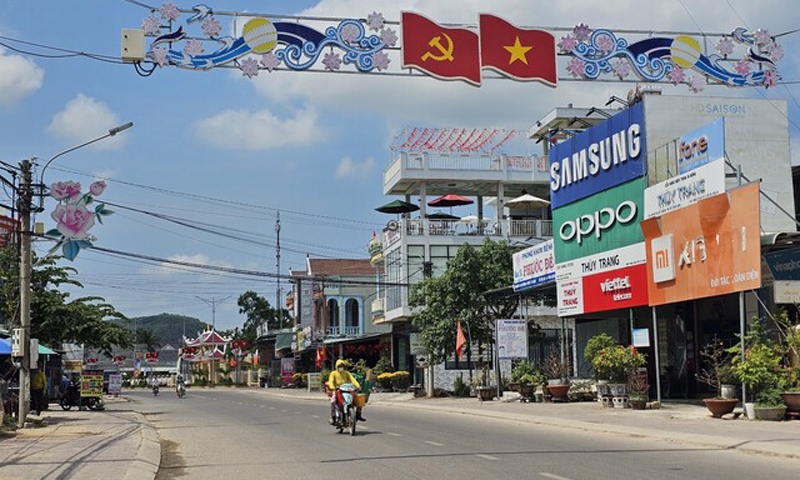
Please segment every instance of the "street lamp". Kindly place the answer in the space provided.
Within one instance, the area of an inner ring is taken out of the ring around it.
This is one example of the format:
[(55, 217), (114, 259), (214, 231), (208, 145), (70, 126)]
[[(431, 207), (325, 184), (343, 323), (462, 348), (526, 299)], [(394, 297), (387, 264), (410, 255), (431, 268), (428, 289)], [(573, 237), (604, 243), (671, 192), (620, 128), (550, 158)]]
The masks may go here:
[[(28, 412), (30, 397), (30, 334), (31, 320), (30, 316), (32, 263), (31, 248), (31, 214), (33, 209), (32, 168), (35, 161), (35, 157), (31, 160), (20, 161), (21, 178), (18, 202), (18, 209), (20, 213), (20, 336), (20, 353), (22, 357), (19, 381), (19, 395), (18, 426), (23, 429)], [(44, 177), (44, 172), (51, 163), (60, 156), (112, 136), (133, 126), (132, 121), (111, 129), (106, 134), (84, 143), (62, 151), (51, 157), (45, 165), (40, 176), (40, 188)], [(43, 196), (43, 189), (38, 193)]]

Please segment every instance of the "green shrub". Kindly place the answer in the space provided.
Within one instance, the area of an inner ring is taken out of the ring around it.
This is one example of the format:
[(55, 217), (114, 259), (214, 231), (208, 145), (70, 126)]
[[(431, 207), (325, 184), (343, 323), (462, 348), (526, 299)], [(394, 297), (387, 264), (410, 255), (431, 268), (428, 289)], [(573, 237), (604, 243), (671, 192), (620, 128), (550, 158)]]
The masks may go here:
[(454, 395), (460, 397), (465, 397), (470, 395), (470, 389), (469, 385), (464, 382), (462, 376), (458, 376), (454, 381), (453, 392)]
[(605, 349), (617, 346), (617, 342), (612, 337), (605, 333), (601, 333), (590, 338), (587, 342), (584, 352), (585, 361), (590, 364), (597, 380), (605, 380), (609, 379), (609, 372), (603, 370), (599, 371), (596, 370), (593, 363), (595, 358), (599, 352)]

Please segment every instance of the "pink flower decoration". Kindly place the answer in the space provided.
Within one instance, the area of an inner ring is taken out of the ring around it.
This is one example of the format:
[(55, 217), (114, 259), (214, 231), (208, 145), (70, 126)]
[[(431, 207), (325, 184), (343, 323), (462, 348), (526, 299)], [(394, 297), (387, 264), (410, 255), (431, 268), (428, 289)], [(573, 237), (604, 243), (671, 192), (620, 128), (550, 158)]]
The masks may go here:
[(768, 88), (776, 85), (779, 78), (779, 76), (776, 71), (772, 70), (766, 70), (764, 73), (764, 87)]
[(566, 35), (560, 39), (559, 46), (563, 52), (571, 53), (576, 48), (578, 41), (571, 35)]
[(268, 52), (261, 57), (260, 64), (270, 72), (274, 71), (279, 66), (281, 62), (273, 52)]
[(387, 70), (389, 65), (390, 61), (389, 55), (384, 52), (379, 52), (374, 55), (374, 64), (378, 71)]
[(101, 181), (96, 181), (92, 183), (90, 187), (90, 191), (92, 195), (97, 196), (101, 195), (104, 191), (107, 185), (105, 181), (99, 180)]
[(733, 53), (733, 40), (729, 37), (723, 37), (717, 42), (716, 48), (720, 54), (727, 56)]
[(751, 72), (751, 68), (749, 62), (743, 59), (736, 62), (734, 68), (737, 73), (741, 75), (746, 75)]
[(768, 44), (772, 41), (771, 36), (768, 30), (759, 28), (754, 34), (757, 44), (762, 46)]
[(614, 41), (610, 36), (606, 35), (600, 35), (596, 42), (598, 46), (602, 52), (607, 53), (611, 51), (614, 47)]
[(784, 56), (784, 50), (782, 46), (776, 43), (771, 43), (768, 49), (769, 54), (772, 60), (776, 62), (781, 60)]
[(327, 53), (324, 57), (322, 62), (325, 66), (327, 68), (332, 71), (336, 71), (339, 70), (341, 63), (341, 59), (339, 55), (334, 53)]
[(173, 21), (177, 19), (180, 15), (179, 9), (174, 3), (170, 2), (165, 2), (159, 9), (162, 19), (169, 21)]
[(357, 27), (353, 25), (346, 25), (341, 32), (341, 37), (343, 41), (348, 42), (352, 42), (356, 41), (359, 35), (359, 31)]
[(57, 229), (63, 236), (69, 239), (84, 239), (87, 235), (87, 231), (94, 225), (94, 221), (95, 214), (87, 209), (83, 203), (74, 205), (72, 204), (65, 205), (59, 204), (50, 216), (57, 222)]
[(584, 75), (585, 69), (585, 63), (582, 59), (574, 58), (567, 64), (567, 71), (574, 77), (580, 77)]
[(202, 42), (196, 39), (192, 39), (186, 43), (186, 45), (184, 49), (184, 53), (189, 56), (193, 57), (203, 53), (204, 49)]
[(689, 84), (690, 88), (693, 92), (698, 93), (704, 90), (706, 85), (706, 81), (704, 77), (699, 75), (695, 75), (690, 79)]
[(161, 24), (159, 19), (153, 15), (151, 15), (145, 18), (142, 24), (142, 28), (147, 35), (158, 35), (160, 31)]
[(244, 76), (251, 78), (258, 75), (259, 71), (259, 65), (257, 61), (251, 58), (247, 58), (241, 62), (240, 66), (240, 70), (242, 71)]
[(155, 63), (162, 67), (169, 65), (168, 53), (166, 49), (157, 47), (150, 51), (150, 56)]
[(202, 22), (201, 27), (204, 33), (208, 36), (213, 38), (218, 35), (221, 30), (221, 25), (218, 19), (217, 19), (212, 16), (208, 17)]
[(377, 32), (383, 28), (385, 20), (382, 14), (377, 12), (373, 11), (373, 13), (368, 15), (367, 19), (367, 23), (369, 28)]
[(621, 79), (625, 78), (627, 76), (631, 73), (631, 67), (627, 60), (620, 58), (612, 61), (612, 69), (617, 76)]
[(589, 39), (590, 30), (588, 26), (582, 23), (575, 26), (573, 30), (573, 34), (575, 38), (579, 41), (584, 41)]
[(684, 82), (686, 78), (686, 73), (684, 69), (680, 67), (674, 67), (667, 75), (670, 81), (677, 84)]
[(80, 183), (70, 181), (65, 182), (57, 182), (51, 185), (50, 189), (51, 191), (50, 195), (55, 199), (59, 201), (78, 198), (81, 194), (81, 187)]
[(398, 40), (398, 36), (394, 30), (388, 28), (381, 30), (380, 35), (381, 41), (386, 45), (390, 47), (395, 46)]

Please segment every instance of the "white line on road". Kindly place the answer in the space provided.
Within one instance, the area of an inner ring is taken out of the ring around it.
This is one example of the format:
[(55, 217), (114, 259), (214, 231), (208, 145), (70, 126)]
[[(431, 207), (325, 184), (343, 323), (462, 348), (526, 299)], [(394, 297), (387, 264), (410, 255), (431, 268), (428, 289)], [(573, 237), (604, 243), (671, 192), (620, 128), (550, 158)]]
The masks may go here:
[(398, 437), (402, 437), (404, 435), (392, 432), (387, 432), (387, 435), (392, 436)]
[(540, 472), (539, 475), (548, 478), (555, 480), (571, 480), (569, 478), (545, 472)]
[(261, 408), (265, 408), (268, 406), (264, 405), (257, 405)]
[(429, 444), (435, 446), (444, 446), (444, 444), (439, 443), (431, 441), (424, 441), (424, 443)]
[(318, 419), (321, 417), (318, 415), (312, 415), (311, 414), (312, 418)]
[(483, 454), (476, 454), (476, 456), (487, 460), (500, 460), (498, 459), (500, 458), (489, 455)]
[(274, 410), (277, 408), (273, 406), (270, 406), (269, 409)]
[(281, 412), (287, 412), (289, 411), (285, 409), (281, 409)]

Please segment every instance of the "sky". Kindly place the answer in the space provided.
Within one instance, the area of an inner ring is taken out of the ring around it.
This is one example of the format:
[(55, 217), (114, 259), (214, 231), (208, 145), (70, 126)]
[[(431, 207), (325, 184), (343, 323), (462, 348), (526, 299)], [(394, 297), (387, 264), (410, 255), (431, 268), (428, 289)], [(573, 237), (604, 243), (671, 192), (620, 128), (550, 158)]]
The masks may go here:
[[(625, 98), (633, 83), (560, 81), (558, 87), (493, 78), (478, 87), (424, 76), (299, 72), (278, 69), (249, 78), (236, 69), (218, 68), (203, 72), (161, 67), (145, 78), (130, 65), (104, 59), (120, 58), (121, 29), (141, 27), (149, 12), (136, 2), (160, 8), (162, 1), (84, 0), (77, 2), (0, 0), (0, 160), (12, 164), (37, 156), (37, 179), (45, 162), (57, 153), (106, 133), (109, 128), (132, 120), (134, 128), (59, 157), (47, 170), (43, 182), (80, 181), (85, 191), (94, 180), (104, 179), (108, 187), (96, 200), (113, 203), (113, 213), (92, 229), (98, 247), (138, 255), (138, 259), (83, 249), (73, 262), (61, 261), (79, 272), (74, 276), (86, 287), (72, 295), (99, 295), (129, 317), (171, 313), (193, 316), (226, 330), (243, 324), (235, 299), (249, 289), (275, 303), (276, 281), (271, 278), (192, 269), (163, 263), (163, 259), (272, 274), (276, 273), (276, 218), (280, 211), (281, 274), (305, 269), (305, 258), (367, 258), (366, 248), (373, 231), (379, 232), (390, 217), (373, 209), (395, 198), (383, 196), (382, 173), (395, 156), (391, 146), (405, 127), (458, 127), (526, 130), (555, 107), (568, 105), (602, 107), (612, 95)], [(346, 18), (363, 18), (378, 11), (399, 36), (400, 11), (414, 11), (443, 24), (476, 24), (479, 13), (493, 13), (516, 25), (560, 29), (557, 38), (579, 23), (612, 30), (667, 31), (723, 33), (740, 26), (777, 33), (789, 32), (800, 26), (800, 14), (792, 0), (736, 1), (637, 0), (548, 2), (525, 0), (474, 1), (428, 0), (375, 1), (339, 0), (277, 2), (218, 0), (205, 3), (218, 11), (337, 19), (305, 23), (320, 29)], [(787, 55), (778, 64), (783, 83), (768, 89), (710, 86), (696, 94), (684, 86), (663, 85), (664, 94), (735, 96), (786, 100), (794, 164), (800, 163), (800, 64), (800, 32), (778, 38)], [(540, 146), (519, 135), (508, 153), (541, 153)], [(48, 198), (35, 220), (52, 229), (55, 200)], [(222, 35), (230, 35), (242, 24), (221, 16)], [(394, 51), (387, 72), (401, 74), (399, 54)], [(43, 256), (54, 244), (37, 240), (34, 249)], [(191, 8), (196, 3), (173, 1), (180, 8)], [(93, 54), (94, 58), (69, 54), (76, 51)], [(7, 192), (0, 192), (0, 203), (7, 203)], [(474, 213), (465, 207), (454, 213)]]

